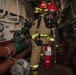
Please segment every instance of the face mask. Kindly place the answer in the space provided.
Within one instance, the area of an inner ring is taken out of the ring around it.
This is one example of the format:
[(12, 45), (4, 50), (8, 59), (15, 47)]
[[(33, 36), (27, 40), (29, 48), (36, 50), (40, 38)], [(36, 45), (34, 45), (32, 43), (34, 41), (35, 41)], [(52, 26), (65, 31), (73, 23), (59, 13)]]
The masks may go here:
[(47, 18), (46, 20), (45, 18), (45, 26), (48, 28), (52, 28), (54, 26), (54, 22), (51, 18)]
[(47, 14), (44, 19), (45, 21), (45, 26), (48, 28), (53, 28), (55, 23), (54, 20), (54, 19), (53, 15), (49, 14)]

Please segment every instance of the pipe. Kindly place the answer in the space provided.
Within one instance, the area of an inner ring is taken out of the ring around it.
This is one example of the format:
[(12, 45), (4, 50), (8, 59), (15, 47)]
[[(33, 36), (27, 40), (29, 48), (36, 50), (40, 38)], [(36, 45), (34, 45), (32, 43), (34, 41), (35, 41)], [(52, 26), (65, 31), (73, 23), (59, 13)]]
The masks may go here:
[[(18, 0), (16, 0), (17, 6), (17, 16), (13, 17), (12, 15), (11, 17), (8, 9), (8, 17), (5, 17), (4, 20), (0, 19), (0, 21), (10, 23), (18, 23), (19, 21), (19, 15), (18, 6), (19, 8), (18, 4)], [(18, 20), (14, 21), (12, 20), (12, 21), (9, 19), (17, 19)], [(8, 2), (8, 4), (9, 4), (9, 3)]]
[(32, 48), (31, 47), (25, 50), (21, 53), (15, 56), (16, 61), (17, 60), (20, 59), (24, 57), (31, 52)]
[[(32, 17), (34, 20), (34, 9), (29, 5), (27, 1), (25, 2), (24, 0), (24, 3), (26, 7), (26, 8), (29, 12), (31, 16), (29, 17)], [(29, 9), (28, 10), (28, 8), (29, 8)]]
[(34, 8), (30, 3), (28, 0), (26, 0), (27, 4), (29, 4), (32, 9), (34, 10)]
[(31, 7), (30, 7), (28, 3), (27, 3), (23, 0), (23, 3), (29, 7), (33, 12), (35, 10)]
[[(34, 20), (34, 9), (30, 3), (26, 0), (25, 2), (25, 0), (21, 0), (21, 2), (20, 3), (25, 5), (26, 9), (29, 11), (31, 16), (29, 17), (32, 17)], [(28, 10), (28, 8), (29, 8), (29, 9)]]
[(5, 47), (0, 46), (0, 57), (7, 57), (9, 55), (14, 56), (16, 53), (16, 46), (15, 48), (14, 44), (11, 43), (9, 44)]
[(5, 12), (5, 5), (4, 0), (1, 0), (3, 4), (3, 13), (0, 14), (0, 16), (4, 16)]
[[(11, 17), (8, 9), (8, 17), (5, 18), (10, 20), (6, 20), (8, 23), (8, 21), (14, 23), (18, 23), (19, 22), (19, 18), (18, 14), (19, 16), (18, 6), (19, 8), (18, 4), (18, 0), (16, 0), (17, 8), (17, 16), (13, 17), (12, 15)], [(9, 19), (14, 19), (17, 18), (17, 20), (16, 21), (12, 21)], [(9, 4), (9, 3), (8, 2), (8, 4)]]
[[(0, 64), (0, 75), (3, 75), (7, 73), (11, 68), (15, 62), (14, 60), (8, 59), (4, 62), (5, 63)], [(23, 51), (23, 52), (19, 54), (14, 57), (16, 60), (20, 59), (24, 57), (29, 53), (31, 52), (31, 48), (29, 48)]]

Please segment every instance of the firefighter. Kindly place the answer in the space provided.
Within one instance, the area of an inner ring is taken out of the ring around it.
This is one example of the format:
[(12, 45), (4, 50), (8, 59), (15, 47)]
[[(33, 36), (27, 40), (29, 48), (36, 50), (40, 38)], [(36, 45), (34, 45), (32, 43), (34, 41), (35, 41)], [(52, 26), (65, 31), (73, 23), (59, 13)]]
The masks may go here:
[[(47, 8), (47, 13), (41, 13), (38, 18), (38, 19), (35, 20), (30, 30), (30, 34), (32, 39), (32, 52), (30, 62), (30, 64), (32, 71), (36, 71), (38, 69), (40, 60), (41, 50), (43, 49), (43, 45), (41, 44), (46, 44), (50, 41), (54, 41), (54, 40), (50, 34), (51, 34), (51, 28), (55, 27), (54, 26), (54, 20), (53, 22), (54, 18), (55, 15), (57, 10), (57, 6), (53, 3), (48, 4), (50, 3), (47, 4), (44, 2), (40, 4), (42, 9), (42, 11), (46, 9), (45, 8)], [(34, 74), (32, 75), (36, 75), (38, 74)], [(44, 7), (43, 6), (44, 4)]]

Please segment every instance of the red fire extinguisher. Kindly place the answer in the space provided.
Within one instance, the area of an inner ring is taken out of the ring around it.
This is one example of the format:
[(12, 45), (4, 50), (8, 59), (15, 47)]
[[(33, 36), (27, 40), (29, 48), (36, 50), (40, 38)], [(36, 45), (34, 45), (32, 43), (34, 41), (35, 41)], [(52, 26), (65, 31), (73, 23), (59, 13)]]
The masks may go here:
[(52, 50), (52, 46), (48, 45), (44, 47), (45, 51), (44, 52), (44, 64), (46, 68), (51, 68), (52, 64), (52, 52), (53, 54)]

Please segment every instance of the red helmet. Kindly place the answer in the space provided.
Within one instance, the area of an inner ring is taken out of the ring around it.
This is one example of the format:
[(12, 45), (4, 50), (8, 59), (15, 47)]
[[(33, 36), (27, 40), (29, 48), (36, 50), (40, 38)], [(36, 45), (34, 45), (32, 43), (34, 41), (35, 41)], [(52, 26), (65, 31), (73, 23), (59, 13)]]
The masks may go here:
[(46, 6), (47, 11), (52, 11), (56, 12), (58, 9), (57, 5), (54, 3), (48, 3), (47, 8)]
[(46, 8), (47, 7), (47, 3), (45, 1), (41, 1), (39, 5), (40, 8)]

